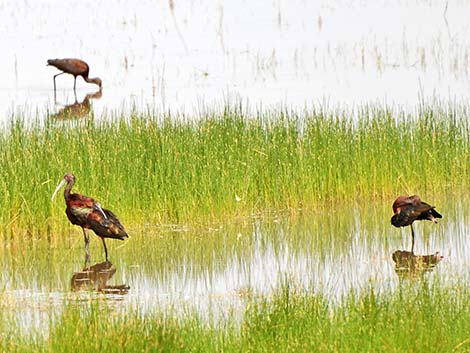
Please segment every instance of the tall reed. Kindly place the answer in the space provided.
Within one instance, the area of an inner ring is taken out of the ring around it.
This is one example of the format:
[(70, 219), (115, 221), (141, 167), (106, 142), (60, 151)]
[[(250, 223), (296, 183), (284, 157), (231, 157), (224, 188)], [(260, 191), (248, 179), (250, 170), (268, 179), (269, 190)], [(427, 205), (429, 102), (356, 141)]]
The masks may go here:
[(252, 118), (230, 108), (220, 114), (208, 115), (196, 121), (174, 116), (133, 115), (127, 119), (112, 119), (98, 123), (91, 119), (79, 122), (59, 123), (51, 120), (28, 127), (18, 118), (0, 136), (0, 231), (4, 234), (51, 234), (63, 229), (67, 222), (63, 213), (64, 203), (59, 199), (51, 204), (50, 197), (55, 186), (67, 171), (75, 173), (77, 182), (74, 190), (99, 199), (103, 205), (115, 211), (126, 225), (169, 223), (202, 223), (265, 210), (292, 210), (332, 207), (338, 203), (370, 202), (374, 198), (389, 200), (398, 193), (411, 193), (443, 195), (448, 192), (460, 192), (469, 186), (469, 128), (466, 108), (452, 109), (428, 107), (409, 115), (372, 107), (364, 107), (355, 117), (346, 112), (264, 113)]

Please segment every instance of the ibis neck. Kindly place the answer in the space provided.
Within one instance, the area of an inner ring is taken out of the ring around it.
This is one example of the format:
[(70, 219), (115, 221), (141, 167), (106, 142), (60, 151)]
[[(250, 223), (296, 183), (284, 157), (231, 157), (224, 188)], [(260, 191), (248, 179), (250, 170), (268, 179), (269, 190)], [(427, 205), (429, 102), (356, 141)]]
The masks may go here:
[(72, 188), (74, 184), (74, 180), (70, 180), (65, 188), (64, 193), (64, 198), (67, 200), (69, 198), (71, 191)]
[(92, 78), (84, 77), (84, 80), (88, 83), (93, 83), (97, 85), (101, 88), (101, 82), (100, 78), (96, 77), (98, 78)]

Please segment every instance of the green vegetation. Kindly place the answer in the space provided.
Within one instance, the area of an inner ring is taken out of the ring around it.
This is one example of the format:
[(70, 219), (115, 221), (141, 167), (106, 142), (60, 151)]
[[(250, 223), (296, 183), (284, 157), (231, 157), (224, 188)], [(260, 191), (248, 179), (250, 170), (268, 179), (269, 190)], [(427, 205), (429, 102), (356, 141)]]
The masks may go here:
[(467, 288), (442, 289), (438, 286), (424, 283), (403, 284), (395, 294), (379, 295), (372, 290), (356, 295), (350, 295), (340, 306), (332, 306), (327, 299), (315, 294), (299, 292), (286, 286), (270, 300), (257, 297), (247, 298), (248, 308), (240, 323), (233, 316), (221, 322), (203, 319), (193, 312), (187, 312), (178, 317), (168, 313), (144, 313), (137, 311), (121, 313), (105, 302), (94, 302), (81, 305), (65, 304), (62, 313), (49, 321), (49, 330), (22, 335), (14, 322), (3, 322), (1, 327), (0, 346), (3, 351), (14, 352), (92, 352), (96, 351), (119, 352), (309, 352), (468, 352), (470, 348), (470, 294)]
[(364, 108), (356, 119), (346, 113), (327, 114), (312, 112), (299, 116), (282, 112), (251, 117), (244, 116), (235, 110), (193, 121), (175, 117), (133, 116), (127, 121), (96, 122), (92, 119), (76, 122), (47, 121), (45, 126), (25, 127), (21, 121), (16, 121), (0, 135), (0, 209), (0, 232), (4, 234), (29, 233), (50, 234), (68, 224), (63, 214), (64, 202), (59, 198), (51, 204), (50, 195), (65, 172), (71, 171), (77, 176), (75, 191), (97, 198), (105, 206), (115, 211), (126, 225), (167, 223), (198, 224), (266, 210), (284, 210), (313, 209), (344, 200), (350, 202), (360, 199), (383, 198), (389, 201), (398, 194), (412, 192), (427, 195), (457, 191), (469, 185), (470, 157), (469, 125), (466, 112), (429, 108), (412, 117), (371, 108)]
[[(106, 207), (115, 211), (134, 237), (130, 242), (110, 244), (116, 267), (126, 283), (139, 295), (139, 285), (168, 285), (170, 293), (179, 289), (166, 279), (175, 273), (187, 283), (196, 275), (206, 279), (207, 286), (234, 263), (246, 271), (260, 260), (258, 252), (283, 257), (283, 246), (289, 248), (289, 256), (310, 257), (320, 260), (308, 262), (301, 275), (311, 278), (324, 268), (337, 264), (329, 258), (342, 257), (342, 266), (350, 266), (348, 254), (373, 266), (390, 259), (390, 252), (400, 232), (388, 225), (391, 201), (399, 193), (417, 193), (436, 204), (448, 219), (466, 219), (468, 205), (456, 207), (446, 196), (469, 188), (470, 146), (468, 112), (430, 108), (411, 116), (366, 107), (355, 117), (342, 112), (334, 115), (313, 112), (302, 115), (279, 113), (248, 117), (234, 110), (195, 121), (181, 120), (177, 117), (133, 116), (125, 121), (55, 121), (29, 126), (17, 119), (0, 134), (0, 208), (0, 232), (4, 238), (0, 262), (3, 269), (0, 287), (0, 350), (11, 352), (134, 352), (405, 352), (470, 352), (470, 294), (464, 278), (456, 278), (455, 286), (426, 283), (425, 279), (402, 280), (397, 290), (371, 285), (371, 290), (350, 294), (337, 304), (316, 281), (309, 291), (294, 289), (296, 281), (287, 281), (273, 297), (258, 296), (249, 286), (235, 289), (247, 304), (243, 313), (208, 310), (209, 319), (191, 309), (115, 304), (98, 295), (88, 300), (76, 299), (69, 291), (71, 275), (83, 266), (83, 241), (79, 230), (70, 226), (63, 212), (65, 205), (60, 197), (51, 204), (50, 195), (66, 171), (72, 171), (78, 180), (74, 190), (96, 198)], [(422, 227), (419, 240), (430, 239), (429, 232), (444, 232), (444, 227)], [(101, 244), (92, 237), (92, 254), (97, 262), (101, 257)], [(51, 291), (50, 301), (24, 296), (23, 290), (46, 295)], [(294, 223), (279, 214), (295, 213), (304, 210)], [(254, 213), (267, 213), (259, 223), (245, 216)], [(237, 219), (228, 226), (212, 223)], [(440, 250), (432, 244), (421, 249)], [(74, 233), (68, 237), (63, 232), (72, 229)], [(329, 271), (332, 277), (342, 268)], [(465, 261), (454, 256), (450, 261)]]

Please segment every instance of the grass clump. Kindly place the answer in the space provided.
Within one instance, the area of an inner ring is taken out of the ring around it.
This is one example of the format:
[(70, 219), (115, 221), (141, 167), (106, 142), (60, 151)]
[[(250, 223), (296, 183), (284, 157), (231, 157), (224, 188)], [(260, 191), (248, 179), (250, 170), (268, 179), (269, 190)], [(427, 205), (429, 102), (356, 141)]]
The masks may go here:
[(0, 215), (0, 230), (4, 234), (56, 232), (66, 224), (61, 199), (51, 205), (50, 196), (57, 182), (70, 170), (77, 178), (75, 191), (98, 198), (104, 206), (114, 210), (125, 224), (188, 223), (202, 223), (265, 210), (295, 210), (321, 207), (330, 204), (375, 198), (391, 199), (399, 193), (442, 194), (468, 187), (470, 170), (468, 125), (464, 109), (457, 120), (455, 111), (429, 107), (409, 117), (382, 109), (364, 108), (354, 119), (346, 113), (327, 114), (315, 112), (302, 114), (269, 113), (253, 118), (228, 110), (218, 116), (209, 116), (197, 121), (182, 121), (177, 118), (135, 115), (126, 121), (121, 120), (97, 123), (92, 120), (68, 125), (59, 125), (50, 121), (43, 126), (26, 127), (18, 120), (0, 134), (0, 206), (3, 211)]
[(391, 294), (378, 294), (373, 290), (350, 296), (339, 306), (331, 306), (324, 298), (309, 294), (295, 295), (285, 292), (272, 302), (264, 302), (249, 314), (243, 336), (249, 344), (246, 351), (261, 352), (438, 352), (464, 351), (470, 349), (470, 343), (468, 334), (470, 327), (465, 321), (470, 318), (468, 311), (470, 303), (467, 289), (446, 289), (422, 287), (418, 290), (408, 290)]
[(408, 287), (392, 294), (379, 294), (372, 290), (348, 297), (340, 304), (331, 304), (328, 299), (313, 293), (299, 292), (286, 287), (270, 299), (253, 297), (240, 324), (232, 316), (218, 323), (200, 319), (197, 314), (190, 312), (177, 317), (167, 314), (132, 311), (120, 314), (103, 302), (94, 302), (85, 307), (66, 303), (63, 313), (51, 321), (48, 334), (42, 332), (30, 335), (3, 334), (2, 349), (11, 352), (88, 352), (97, 350), (111, 352), (302, 352), (463, 352), (470, 350), (470, 294), (466, 288), (455, 288), (447, 289), (424, 285), (419, 288)]

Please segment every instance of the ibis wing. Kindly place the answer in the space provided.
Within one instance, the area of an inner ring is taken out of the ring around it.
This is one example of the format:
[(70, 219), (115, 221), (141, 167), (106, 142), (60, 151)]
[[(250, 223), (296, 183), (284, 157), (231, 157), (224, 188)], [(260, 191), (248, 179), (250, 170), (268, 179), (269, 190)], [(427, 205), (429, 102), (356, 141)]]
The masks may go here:
[[(434, 207), (429, 205), (430, 204), (423, 203), (419, 205), (418, 206), (410, 207), (410, 213), (418, 219), (422, 219), (426, 218), (424, 216), (428, 214)], [(424, 217), (424, 218), (420, 218), (423, 217)]]
[(398, 227), (402, 227), (407, 226), (413, 223), (414, 221), (422, 219), (428, 219), (429, 212), (434, 207), (427, 204), (421, 204), (416, 206), (415, 205), (411, 205), (402, 209), (396, 215), (392, 216), (391, 221), (392, 225)]
[(80, 207), (81, 206), (75, 206), (77, 207), (73, 207), (67, 208), (66, 213), (70, 212), (71, 217), (75, 218), (76, 222), (71, 222), (75, 224), (83, 225), (87, 224), (88, 218), (91, 212), (93, 212), (93, 209), (89, 207), (84, 206)]
[(89, 71), (89, 66), (83, 60), (77, 59), (65, 58), (67, 59), (49, 59), (47, 64), (53, 66), (60, 70), (73, 75), (82, 75), (86, 73), (87, 76)]
[(442, 215), (438, 212), (434, 209), (436, 208), (432, 208), (430, 212), (433, 217), (436, 218), (442, 218)]
[(122, 240), (128, 236), (123, 226), (115, 214), (109, 210), (105, 209), (102, 209), (107, 218), (98, 210), (94, 209), (89, 215), (88, 218), (88, 222), (92, 230), (98, 235), (105, 238), (113, 238)]
[(434, 222), (437, 223), (436, 218), (442, 218), (442, 215), (437, 212), (434, 208), (434, 206), (432, 206), (426, 205), (429, 207), (425, 208), (423, 206), (423, 211), (418, 215), (417, 219), (420, 220), (429, 220)]
[(428, 219), (432, 220), (432, 218), (442, 218), (442, 215), (434, 209), (436, 208), (424, 202), (422, 202), (422, 205), (425, 206), (423, 205), (427, 206), (427, 209), (423, 207), (423, 208), (424, 210), (422, 213), (422, 218), (418, 218), (421, 219)]

